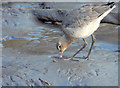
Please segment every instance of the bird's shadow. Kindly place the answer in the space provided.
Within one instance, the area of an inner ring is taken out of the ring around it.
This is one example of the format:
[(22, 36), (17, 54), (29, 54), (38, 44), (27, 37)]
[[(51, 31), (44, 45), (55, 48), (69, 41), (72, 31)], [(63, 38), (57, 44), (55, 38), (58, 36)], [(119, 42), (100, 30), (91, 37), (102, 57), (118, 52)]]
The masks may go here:
[[(70, 58), (72, 57), (64, 56), (61, 58), (58, 57), (60, 56), (52, 56), (52, 58), (58, 59), (62, 59), (66, 60)], [(85, 59), (85, 56), (81, 57), (73, 57), (76, 59)]]

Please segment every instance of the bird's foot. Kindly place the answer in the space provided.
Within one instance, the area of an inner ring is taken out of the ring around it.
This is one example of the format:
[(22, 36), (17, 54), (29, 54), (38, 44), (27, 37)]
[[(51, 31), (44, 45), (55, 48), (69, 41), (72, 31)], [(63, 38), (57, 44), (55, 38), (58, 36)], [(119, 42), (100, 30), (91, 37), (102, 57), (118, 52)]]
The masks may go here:
[(89, 59), (88, 55), (87, 57), (83, 56), (83, 59), (88, 60), (89, 60)]
[(78, 60), (74, 60), (72, 56), (71, 58), (63, 59), (66, 60), (76, 61), (80, 61)]

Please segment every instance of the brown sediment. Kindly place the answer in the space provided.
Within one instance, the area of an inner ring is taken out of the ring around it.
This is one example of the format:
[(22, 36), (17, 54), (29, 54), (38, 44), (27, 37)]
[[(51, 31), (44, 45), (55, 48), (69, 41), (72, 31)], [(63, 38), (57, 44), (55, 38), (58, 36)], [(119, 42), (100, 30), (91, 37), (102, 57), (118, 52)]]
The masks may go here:
[(7, 40), (2, 42), (2, 43), (5, 48), (9, 48), (18, 47), (28, 44), (30, 42), (27, 40), (16, 40), (12, 39), (14, 40)]

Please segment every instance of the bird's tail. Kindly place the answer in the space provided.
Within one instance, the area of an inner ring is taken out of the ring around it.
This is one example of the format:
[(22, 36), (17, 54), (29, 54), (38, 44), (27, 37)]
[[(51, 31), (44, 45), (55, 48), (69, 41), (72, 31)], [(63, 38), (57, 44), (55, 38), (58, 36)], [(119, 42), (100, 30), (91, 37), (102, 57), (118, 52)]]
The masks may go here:
[(106, 4), (104, 5), (110, 6), (111, 9), (114, 5), (115, 7), (115, 2), (109, 2)]
[[(105, 9), (103, 13), (99, 15), (99, 17), (101, 20), (111, 12), (116, 6), (115, 7), (115, 2), (108, 2), (108, 3), (101, 6), (105, 7), (107, 7), (102, 9)], [(107, 9), (106, 10), (106, 8), (107, 8)]]

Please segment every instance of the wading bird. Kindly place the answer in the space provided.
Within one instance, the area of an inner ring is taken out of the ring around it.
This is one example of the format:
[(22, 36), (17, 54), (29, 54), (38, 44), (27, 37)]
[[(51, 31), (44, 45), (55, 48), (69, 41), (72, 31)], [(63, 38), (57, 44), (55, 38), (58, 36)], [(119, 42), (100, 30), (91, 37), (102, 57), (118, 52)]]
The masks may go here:
[(78, 38), (82, 38), (84, 42), (84, 44), (82, 48), (81, 48), (70, 58), (67, 60), (73, 60), (74, 57), (82, 50), (86, 47), (87, 43), (88, 42), (84, 39), (90, 36), (91, 34), (92, 39), (92, 43), (87, 56), (84, 58), (88, 60), (89, 57), (93, 46), (95, 41), (95, 38), (93, 34), (98, 28), (102, 19), (110, 13), (115, 7), (115, 3), (113, 2), (108, 2), (110, 3), (99, 5), (85, 5), (83, 6), (79, 9), (75, 9), (66, 14), (65, 15), (63, 18), (62, 27), (62, 31), (63, 29), (64, 34), (58, 41), (56, 44), (56, 48), (58, 49), (60, 53), (59, 57), (62, 58), (63, 52), (68, 48), (71, 43), (76, 41)]

